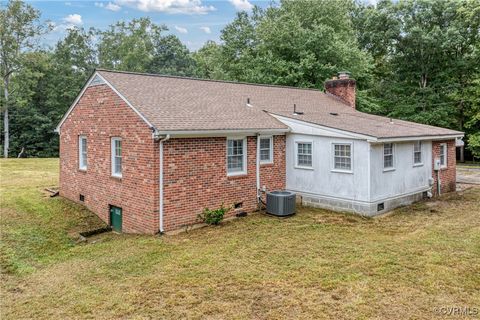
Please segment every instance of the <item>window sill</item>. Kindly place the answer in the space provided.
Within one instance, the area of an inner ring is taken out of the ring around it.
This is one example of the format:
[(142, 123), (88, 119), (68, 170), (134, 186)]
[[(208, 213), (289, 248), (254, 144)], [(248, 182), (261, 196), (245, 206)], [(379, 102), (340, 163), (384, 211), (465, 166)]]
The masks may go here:
[(86, 167), (85, 169), (79, 168), (78, 171), (84, 173), (88, 172), (87, 171)]
[(246, 173), (240, 173), (242, 174), (227, 175), (227, 179), (230, 180), (240, 179), (248, 177), (248, 174)]
[(338, 173), (354, 174), (353, 173), (353, 171), (351, 170), (347, 170), (335, 169), (331, 169), (331, 172)]
[(295, 169), (310, 170), (314, 170), (314, 168), (312, 167), (296, 166), (294, 166)]
[(394, 168), (387, 168), (382, 170), (384, 171), (382, 172), (391, 172), (397, 170)]
[(260, 162), (260, 166), (272, 166), (275, 164), (272, 162)]
[(111, 175), (110, 177), (115, 180), (120, 181), (122, 180), (122, 176)]
[(420, 167), (424, 165), (423, 163), (416, 163), (418, 164), (414, 164), (413, 167)]

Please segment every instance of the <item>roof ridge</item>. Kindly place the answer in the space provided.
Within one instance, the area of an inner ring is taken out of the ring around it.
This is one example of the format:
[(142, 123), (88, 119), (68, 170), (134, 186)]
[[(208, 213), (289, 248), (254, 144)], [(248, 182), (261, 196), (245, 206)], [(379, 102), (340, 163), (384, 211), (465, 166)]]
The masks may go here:
[(211, 82), (237, 84), (257, 86), (266, 87), (280, 88), (287, 89), (293, 89), (300, 90), (313, 91), (324, 94), (329, 97), (331, 96), (327, 94), (320, 89), (316, 88), (304, 88), (291, 86), (281, 85), (267, 84), (257, 83), (243, 82), (239, 81), (225, 80), (207, 79), (194, 77), (179, 76), (159, 74), (138, 72), (126, 71), (112, 70), (101, 68), (95, 68), (93, 72), (100, 71), (114, 73), (119, 73), (136, 75), (145, 76), (150, 76), (168, 78), (189, 80)]

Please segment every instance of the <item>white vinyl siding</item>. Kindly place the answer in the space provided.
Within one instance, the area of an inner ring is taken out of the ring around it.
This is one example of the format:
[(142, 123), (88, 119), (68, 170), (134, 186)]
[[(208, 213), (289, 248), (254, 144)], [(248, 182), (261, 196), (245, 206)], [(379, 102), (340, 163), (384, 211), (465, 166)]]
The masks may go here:
[(334, 163), (334, 170), (340, 171), (351, 172), (352, 170), (352, 146), (351, 144), (339, 143), (335, 143), (334, 145), (333, 143)]
[(122, 177), (122, 142), (121, 138), (115, 137), (111, 139), (111, 172), (112, 176), (117, 177)]
[(393, 170), (394, 168), (394, 144), (392, 143), (385, 143), (384, 145), (383, 160), (383, 164), (384, 170)]
[(446, 168), (447, 166), (447, 144), (445, 143), (441, 143), (439, 147), (440, 147), (440, 165), (442, 168)]
[(414, 160), (414, 165), (418, 166), (423, 164), (422, 153), (422, 143), (421, 141), (417, 141), (415, 142), (414, 143), (414, 152), (413, 156)]
[(260, 137), (260, 163), (273, 163), (273, 138), (271, 137)]
[(305, 168), (309, 169), (313, 168), (313, 147), (311, 142), (296, 142), (296, 167), (301, 168)]
[(229, 138), (227, 141), (227, 175), (231, 176), (236, 175), (240, 175), (248, 173), (246, 169), (247, 139), (246, 138), (240, 139)]
[(87, 168), (87, 138), (84, 136), (79, 136), (79, 142), (78, 146), (79, 152), (79, 169), (84, 170), (88, 169)]

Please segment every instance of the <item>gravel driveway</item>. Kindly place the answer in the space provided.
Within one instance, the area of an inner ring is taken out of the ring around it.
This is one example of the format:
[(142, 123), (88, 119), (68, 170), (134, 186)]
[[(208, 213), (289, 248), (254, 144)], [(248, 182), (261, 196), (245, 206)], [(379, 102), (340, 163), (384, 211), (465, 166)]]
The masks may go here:
[(476, 167), (470, 168), (471, 167), (466, 167), (458, 166), (457, 164), (457, 168), (456, 177), (457, 183), (478, 184), (480, 185), (480, 168)]

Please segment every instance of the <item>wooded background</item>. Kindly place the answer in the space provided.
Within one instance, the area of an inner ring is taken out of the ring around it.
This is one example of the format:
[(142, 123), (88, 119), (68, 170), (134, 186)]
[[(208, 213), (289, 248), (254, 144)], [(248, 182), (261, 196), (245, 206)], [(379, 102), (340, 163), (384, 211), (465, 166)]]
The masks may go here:
[(50, 31), (49, 24), (39, 19), (41, 13), (22, 1), (14, 0), (2, 5), (0, 12), (0, 48), (2, 87), (1, 103), (2, 117), (2, 151), (6, 144), (6, 128), (9, 132), (9, 156), (16, 157), (23, 148), (26, 156), (33, 157), (58, 157), (58, 136), (53, 130), (95, 68), (143, 72), (323, 89), (323, 83), (341, 70), (348, 70), (357, 81), (357, 106), (360, 111), (465, 131), (467, 148), (475, 157), (480, 157), (480, 0), (449, 1), (381, 1), (374, 6), (348, 0), (281, 1), (266, 9), (255, 8), (250, 13), (242, 12), (222, 30), (220, 43), (208, 42), (196, 52), (191, 52), (176, 36), (169, 34), (166, 26), (155, 24), (147, 18), (136, 19), (126, 22), (118, 22), (105, 30), (70, 28), (66, 36), (53, 47), (46, 49), (38, 45), (38, 38)]

